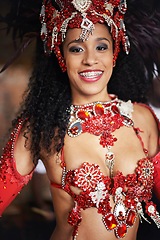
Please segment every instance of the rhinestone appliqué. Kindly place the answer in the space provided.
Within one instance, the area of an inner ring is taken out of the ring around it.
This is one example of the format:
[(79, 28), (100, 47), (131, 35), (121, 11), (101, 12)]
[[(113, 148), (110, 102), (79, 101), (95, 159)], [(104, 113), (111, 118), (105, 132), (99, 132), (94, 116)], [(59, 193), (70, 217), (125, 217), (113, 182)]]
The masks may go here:
[(86, 12), (90, 6), (91, 2), (90, 0), (73, 0), (72, 3), (74, 5), (75, 9), (82, 13)]

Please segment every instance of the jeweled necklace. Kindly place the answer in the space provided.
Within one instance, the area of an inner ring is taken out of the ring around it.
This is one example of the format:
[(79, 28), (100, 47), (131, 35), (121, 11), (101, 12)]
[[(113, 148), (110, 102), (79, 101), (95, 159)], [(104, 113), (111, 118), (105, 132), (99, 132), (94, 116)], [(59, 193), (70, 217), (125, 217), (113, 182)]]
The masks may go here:
[(89, 133), (100, 137), (100, 145), (101, 145), (108, 150), (105, 156), (105, 163), (108, 168), (110, 173), (110, 177), (113, 177), (113, 173), (114, 161), (115, 157), (113, 151), (112, 153), (111, 148), (117, 140), (114, 136), (113, 132), (118, 129), (122, 126), (126, 126), (129, 127), (133, 126), (133, 122), (131, 119), (131, 114), (133, 110), (133, 106), (131, 101), (125, 102), (121, 101), (115, 95), (110, 95), (112, 101), (104, 102), (99, 101), (83, 105), (71, 105), (69, 110), (70, 112), (70, 117), (69, 124), (67, 132), (70, 137), (76, 137), (83, 133)]

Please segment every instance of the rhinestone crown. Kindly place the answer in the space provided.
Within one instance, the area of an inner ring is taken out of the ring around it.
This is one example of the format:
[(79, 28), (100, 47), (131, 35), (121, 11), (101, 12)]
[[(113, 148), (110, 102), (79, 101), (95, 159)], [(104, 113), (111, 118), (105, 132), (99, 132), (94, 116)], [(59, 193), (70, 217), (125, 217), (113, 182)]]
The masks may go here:
[(61, 53), (60, 48), (61, 43), (65, 40), (66, 34), (68, 28), (81, 28), (81, 33), (79, 37), (82, 41), (86, 41), (88, 39), (89, 35), (93, 33), (94, 29), (94, 24), (99, 23), (106, 23), (110, 27), (110, 31), (114, 42), (114, 62), (116, 61), (120, 48), (121, 42), (127, 55), (129, 52), (130, 46), (124, 23), (124, 16), (126, 12), (127, 8), (126, 0), (71, 0), (73, 1), (65, 0), (54, 0), (58, 7), (57, 8), (53, 6), (51, 0), (43, 0), (42, 9), (41, 8), (40, 19), (42, 24), (41, 33), (41, 37), (44, 42), (44, 48), (46, 53), (51, 53), (52, 51), (55, 53), (61, 67), (64, 72), (66, 68), (63, 57)]

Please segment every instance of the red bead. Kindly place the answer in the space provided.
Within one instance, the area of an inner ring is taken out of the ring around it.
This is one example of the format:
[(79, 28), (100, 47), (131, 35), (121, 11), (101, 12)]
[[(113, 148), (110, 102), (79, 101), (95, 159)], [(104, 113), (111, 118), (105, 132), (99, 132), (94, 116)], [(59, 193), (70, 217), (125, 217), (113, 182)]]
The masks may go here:
[(117, 227), (117, 222), (114, 215), (111, 213), (109, 214), (103, 218), (103, 221), (107, 229), (112, 230)]
[(126, 222), (128, 226), (133, 226), (134, 223), (136, 218), (136, 214), (135, 211), (130, 210), (127, 218)]
[(73, 135), (76, 135), (78, 132), (78, 128), (79, 127), (75, 126), (71, 128), (70, 131)]
[(81, 119), (81, 120), (85, 120), (87, 117), (88, 119), (90, 115), (89, 112), (83, 110), (79, 110), (77, 114), (77, 117)]
[(123, 224), (117, 228), (116, 233), (118, 237), (122, 238), (126, 235), (127, 231), (127, 226), (124, 224)]
[(104, 113), (104, 108), (102, 104), (96, 104), (95, 107), (95, 113), (98, 115), (103, 115)]
[(111, 108), (111, 110), (115, 113), (119, 113), (119, 110), (117, 106), (115, 105), (114, 104)]

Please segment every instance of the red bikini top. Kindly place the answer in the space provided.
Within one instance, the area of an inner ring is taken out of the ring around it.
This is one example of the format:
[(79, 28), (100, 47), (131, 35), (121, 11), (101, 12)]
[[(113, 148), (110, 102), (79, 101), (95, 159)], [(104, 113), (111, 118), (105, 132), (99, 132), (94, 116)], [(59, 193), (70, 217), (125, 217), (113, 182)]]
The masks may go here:
[[(64, 158), (64, 151), (62, 148), (61, 157), (62, 177), (62, 185), (51, 182), (51, 185), (55, 187), (64, 189), (68, 193), (73, 197), (78, 198), (83, 192), (87, 193), (91, 192), (95, 190), (99, 183), (104, 183), (106, 188), (111, 195), (114, 195), (116, 187), (123, 187), (124, 192), (129, 192), (130, 186), (133, 190), (133, 185), (135, 185), (135, 194), (140, 186), (141, 190), (138, 191), (139, 194), (140, 192), (143, 198), (144, 196), (144, 191), (145, 191), (151, 194), (151, 190), (153, 186), (153, 177), (154, 169), (153, 164), (151, 159), (147, 157), (143, 158), (138, 161), (137, 166), (135, 170), (135, 173), (131, 174), (127, 174), (125, 177), (122, 172), (118, 171), (116, 175), (112, 178), (106, 176), (101, 172), (100, 168), (97, 164), (93, 164), (86, 162), (82, 163), (79, 168), (72, 170), (66, 170), (66, 164)], [(70, 188), (70, 186), (78, 187), (81, 191), (80, 195), (76, 195)], [(141, 187), (143, 184), (144, 188)], [(133, 194), (132, 190), (131, 196)]]
[[(160, 219), (156, 209), (156, 206), (150, 201), (152, 196), (154, 167), (152, 159), (146, 157), (139, 160), (135, 169), (135, 173), (124, 176), (122, 172), (118, 172), (113, 178), (106, 176), (101, 172), (100, 167), (96, 164), (87, 163), (87, 162), (82, 163), (80, 167), (73, 170), (66, 170), (66, 166), (64, 158), (64, 151), (62, 150), (61, 158), (62, 174), (62, 182), (61, 186), (51, 181), (52, 186), (60, 188), (67, 192), (73, 199), (75, 203), (75, 207), (71, 211), (68, 216), (68, 221), (74, 228), (73, 237), (78, 233), (78, 227), (82, 220), (81, 211), (91, 207), (96, 207), (98, 213), (102, 214), (102, 220), (107, 230), (114, 230), (116, 237), (121, 238), (125, 236), (129, 227), (133, 226), (137, 216), (138, 215), (148, 221), (144, 216), (144, 215), (141, 203), (144, 201), (146, 204), (146, 212), (156, 223), (160, 228)], [(71, 190), (71, 186), (77, 187), (82, 191), (77, 195)], [(113, 210), (110, 204), (110, 196), (113, 196), (115, 200), (115, 206)]]

